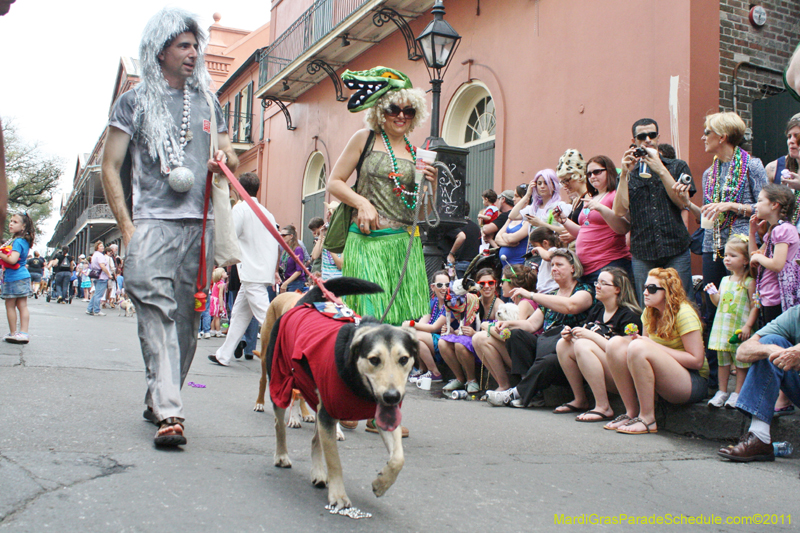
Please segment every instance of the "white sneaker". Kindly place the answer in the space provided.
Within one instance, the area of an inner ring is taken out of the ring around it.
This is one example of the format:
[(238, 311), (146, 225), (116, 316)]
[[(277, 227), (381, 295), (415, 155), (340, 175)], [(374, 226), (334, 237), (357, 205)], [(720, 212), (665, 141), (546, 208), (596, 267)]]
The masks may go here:
[(718, 390), (712, 399), (708, 401), (708, 406), (718, 408), (722, 407), (725, 402), (729, 397), (728, 393)]
[(201, 332), (199, 332), (197, 336), (198, 339), (202, 339), (203, 337), (203, 333)]
[(514, 396), (514, 388), (503, 391), (496, 391), (492, 390), (487, 392), (487, 403), (492, 406), (505, 406), (509, 404), (512, 400)]
[(448, 384), (444, 386), (442, 390), (448, 392), (456, 390), (464, 389), (464, 383), (457, 379), (453, 379), (448, 382)]
[(738, 400), (739, 394), (734, 392), (729, 395), (728, 400), (724, 403), (725, 408), (731, 409), (735, 409), (736, 408), (736, 404)]
[(211, 334), (210, 332), (206, 332), (203, 334), (203, 338), (206, 339), (207, 339), (211, 338)]

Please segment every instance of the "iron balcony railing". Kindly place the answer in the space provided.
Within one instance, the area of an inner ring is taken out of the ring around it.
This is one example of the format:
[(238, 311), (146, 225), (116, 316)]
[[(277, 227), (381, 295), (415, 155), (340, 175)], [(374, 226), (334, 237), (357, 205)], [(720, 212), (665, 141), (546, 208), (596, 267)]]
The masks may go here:
[(300, 56), (321, 39), (327, 35), (370, 0), (318, 0), (305, 12), (263, 52), (260, 58), (259, 81), (259, 89), (281, 74), (282, 70)]

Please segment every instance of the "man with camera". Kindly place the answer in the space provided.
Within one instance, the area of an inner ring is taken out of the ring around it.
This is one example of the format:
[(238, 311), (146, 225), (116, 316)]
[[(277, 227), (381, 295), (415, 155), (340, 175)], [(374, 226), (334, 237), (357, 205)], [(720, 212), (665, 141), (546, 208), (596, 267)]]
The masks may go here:
[(685, 161), (678, 159), (662, 159), (658, 153), (659, 132), (656, 120), (645, 118), (635, 122), (632, 127), (633, 138), (631, 147), (623, 154), (621, 174), (613, 206), (616, 215), (622, 217), (628, 215), (630, 222), (630, 246), (636, 291), (640, 304), (643, 304), (643, 287), (649, 271), (653, 268), (673, 268), (677, 271), (688, 295), (692, 287), (691, 260), (690, 250), (691, 238), (683, 218), (683, 202), (673, 187), (677, 181), (690, 185), (689, 194), (693, 196), (696, 191), (689, 167)]

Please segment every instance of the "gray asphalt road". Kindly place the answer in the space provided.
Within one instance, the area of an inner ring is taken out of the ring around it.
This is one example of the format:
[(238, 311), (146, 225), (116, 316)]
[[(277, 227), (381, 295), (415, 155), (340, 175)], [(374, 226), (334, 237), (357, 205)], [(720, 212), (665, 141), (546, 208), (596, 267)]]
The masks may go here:
[[(380, 500), (372, 495), (370, 484), (387, 457), (379, 437), (365, 432), (363, 422), (340, 446), (347, 491), (354, 505), (374, 517), (357, 521), (325, 512), (326, 492), (310, 486), (311, 423), (288, 431), (292, 470), (273, 468), (274, 433), (271, 413), (252, 412), (260, 371), (258, 361), (240, 361), (225, 369), (208, 363), (207, 357), (222, 339), (201, 340), (189, 379), (207, 388), (184, 388), (189, 444), (181, 451), (158, 451), (151, 445), (155, 428), (141, 418), (144, 378), (134, 319), (119, 317), (114, 309), (105, 318), (84, 315), (85, 304), (57, 305), (31, 299), (31, 344), (23, 348), (0, 342), (0, 531), (452, 531), (556, 531), (586, 529), (585, 525), (566, 525), (571, 520), (621, 520), (624, 515), (676, 521), (682, 516), (722, 519), (719, 525), (643, 526), (651, 530), (698, 531), (790, 531), (789, 519), (800, 524), (798, 461), (792, 458), (750, 465), (730, 464), (716, 458), (718, 443), (680, 437), (666, 432), (645, 436), (624, 436), (544, 410), (494, 409), (483, 403), (445, 400), (425, 391), (411, 390), (403, 406), (404, 422), (412, 436), (404, 441), (407, 463), (396, 484)], [(733, 525), (723, 521), (774, 513), (777, 525)], [(639, 530), (625, 521), (597, 526), (600, 531)]]

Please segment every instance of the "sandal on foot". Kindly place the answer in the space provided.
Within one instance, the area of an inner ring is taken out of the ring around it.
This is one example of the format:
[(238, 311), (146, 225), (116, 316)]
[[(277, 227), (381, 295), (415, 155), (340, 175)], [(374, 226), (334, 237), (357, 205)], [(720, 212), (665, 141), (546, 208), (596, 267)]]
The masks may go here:
[(552, 411), (555, 414), (565, 414), (582, 412), (584, 408), (577, 407), (567, 402), (561, 405)]
[(626, 420), (631, 420), (631, 418), (626, 414), (622, 414), (617, 417), (613, 420), (604, 426), (604, 429), (609, 430), (615, 431), (618, 427), (611, 427), (612, 424), (616, 424), (622, 422)]
[[(591, 410), (587, 411), (576, 417), (576, 421), (580, 422), (584, 422), (588, 423), (606, 421), (611, 421), (614, 415), (605, 415), (597, 411)], [(587, 415), (594, 415), (600, 418), (584, 419), (579, 417), (586, 416)]]
[(173, 447), (187, 444), (187, 440), (183, 433), (184, 428), (182, 419), (174, 417), (170, 417), (159, 422), (159, 429), (154, 438), (154, 443), (156, 446), (169, 447)]
[[(619, 433), (633, 435), (647, 434), (652, 433), (657, 433), (657, 428), (651, 430), (650, 428), (656, 424), (655, 419), (652, 423), (648, 424), (642, 419), (638, 417), (632, 419), (626, 424), (615, 430)], [(622, 428), (634, 425), (637, 423), (641, 423), (645, 426), (645, 430), (635, 431), (623, 431)]]
[(144, 411), (142, 415), (144, 419), (153, 424), (157, 426), (159, 425), (158, 419), (151, 407), (147, 407)]

